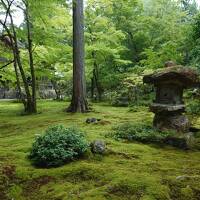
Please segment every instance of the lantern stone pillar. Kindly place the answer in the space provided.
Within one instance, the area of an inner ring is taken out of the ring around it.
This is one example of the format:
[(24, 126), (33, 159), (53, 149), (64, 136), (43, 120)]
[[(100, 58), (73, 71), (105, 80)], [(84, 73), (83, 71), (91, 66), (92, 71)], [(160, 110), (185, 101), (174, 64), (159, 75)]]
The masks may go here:
[(170, 61), (165, 64), (165, 68), (152, 74), (144, 76), (143, 82), (149, 84), (153, 84), (156, 89), (156, 97), (153, 103), (151, 104), (150, 109), (155, 115), (153, 123), (154, 127), (160, 130), (175, 130), (178, 132), (188, 132), (191, 125), (188, 118), (184, 113), (185, 109), (185, 105), (183, 99), (183, 90), (194, 87), (199, 84), (199, 80), (198, 73), (194, 70), (190, 68), (177, 65), (171, 61)]

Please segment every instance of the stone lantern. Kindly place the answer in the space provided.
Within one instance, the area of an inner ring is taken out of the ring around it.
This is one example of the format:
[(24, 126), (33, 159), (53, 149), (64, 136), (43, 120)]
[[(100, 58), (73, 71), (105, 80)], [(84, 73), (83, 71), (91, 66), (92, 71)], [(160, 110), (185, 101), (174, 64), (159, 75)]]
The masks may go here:
[(184, 89), (192, 88), (199, 84), (199, 79), (198, 75), (196, 71), (190, 68), (177, 65), (171, 61), (170, 61), (165, 64), (165, 68), (162, 70), (149, 75), (144, 76), (143, 81), (148, 84), (153, 84), (156, 89), (156, 98), (153, 103), (150, 107), (150, 109), (155, 115), (153, 123), (154, 127), (160, 130), (171, 130), (169, 129), (175, 130), (179, 132), (188, 132), (190, 127), (190, 123), (187, 117), (183, 114), (185, 110), (185, 107), (183, 99), (183, 93)]

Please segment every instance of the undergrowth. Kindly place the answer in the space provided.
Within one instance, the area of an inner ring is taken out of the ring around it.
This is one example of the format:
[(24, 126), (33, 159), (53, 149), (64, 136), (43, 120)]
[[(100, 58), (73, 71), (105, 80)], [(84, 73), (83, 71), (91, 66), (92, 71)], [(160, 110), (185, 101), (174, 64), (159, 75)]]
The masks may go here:
[(167, 131), (163, 132), (159, 131), (154, 128), (152, 128), (152, 126), (144, 124), (137, 124), (126, 122), (128, 123), (121, 124), (113, 127), (112, 131), (109, 135), (115, 139), (117, 140), (124, 139), (130, 141), (137, 141), (147, 143), (163, 143), (166, 138), (174, 134), (172, 131)]

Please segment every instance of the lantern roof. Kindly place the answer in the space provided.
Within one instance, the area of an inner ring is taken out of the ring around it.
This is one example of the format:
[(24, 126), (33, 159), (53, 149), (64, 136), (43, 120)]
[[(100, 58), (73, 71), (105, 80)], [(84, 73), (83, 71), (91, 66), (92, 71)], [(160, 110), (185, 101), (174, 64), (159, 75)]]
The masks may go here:
[(170, 65), (172, 66), (167, 66), (167, 67), (152, 74), (144, 76), (143, 81), (145, 83), (159, 85), (159, 83), (161, 84), (165, 82), (166, 83), (171, 83), (183, 86), (183, 87), (188, 88), (198, 86), (200, 83), (200, 78), (198, 73), (196, 70), (189, 67), (185, 67), (180, 65)]

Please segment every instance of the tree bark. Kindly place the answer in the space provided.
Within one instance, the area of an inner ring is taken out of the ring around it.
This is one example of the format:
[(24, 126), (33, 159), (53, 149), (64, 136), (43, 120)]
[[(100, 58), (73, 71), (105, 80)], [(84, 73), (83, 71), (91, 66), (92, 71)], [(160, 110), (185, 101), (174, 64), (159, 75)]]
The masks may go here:
[(92, 52), (92, 57), (94, 61), (93, 64), (93, 76), (92, 80), (94, 81), (94, 90), (96, 87), (97, 93), (97, 97), (95, 98), (99, 101), (103, 100), (102, 99), (102, 95), (103, 91), (100, 81), (99, 76), (99, 69), (98, 65), (96, 61), (96, 57), (95, 52)]
[(94, 91), (95, 87), (94, 82), (94, 77), (92, 77), (91, 80), (91, 99), (94, 100)]
[(56, 100), (62, 100), (61, 95), (61, 90), (60, 90), (56, 81), (52, 80), (51, 82), (53, 87), (56, 94)]
[(86, 86), (85, 79), (84, 58), (84, 23), (83, 4), (83, 0), (73, 0), (73, 92), (72, 97), (71, 104), (67, 110), (67, 111), (75, 113), (76, 112), (81, 112), (83, 113), (88, 111), (88, 105), (86, 97)]
[[(15, 72), (16, 73), (17, 67), (18, 66), (20, 74), (22, 78), (23, 83), (26, 95), (26, 101), (22, 96), (22, 91), (21, 94), (22, 100), (24, 105), (24, 109), (26, 113), (31, 114), (36, 112), (36, 109), (35, 111), (33, 103), (32, 99), (32, 96), (29, 89), (29, 86), (24, 69), (21, 61), (20, 52), (18, 45), (17, 33), (15, 29), (15, 26), (13, 21), (13, 17), (10, 10), (10, 7), (13, 1), (9, 3), (9, 1), (7, 0), (8, 5), (2, 0), (1, 1), (6, 11), (6, 18), (7, 18), (8, 15), (10, 19), (10, 24), (11, 32), (10, 30), (6, 25), (6, 19), (5, 21), (4, 23), (0, 20), (1, 25), (4, 27), (10, 38), (13, 53), (14, 61), (14, 67), (16, 67)], [(17, 78), (17, 74), (16, 74), (16, 79), (20, 78), (18, 76)], [(21, 88), (22, 87), (18, 88), (21, 92)], [(20, 86), (18, 82), (18, 87)]]
[(27, 0), (25, 3), (24, 1), (26, 8), (25, 13), (25, 17), (27, 29), (28, 48), (29, 58), (29, 63), (31, 75), (32, 83), (31, 82), (32, 92), (32, 96), (31, 109), (33, 113), (35, 113), (37, 112), (36, 97), (36, 79), (34, 67), (33, 56), (33, 47), (32, 43), (31, 28), (29, 12), (29, 5)]

